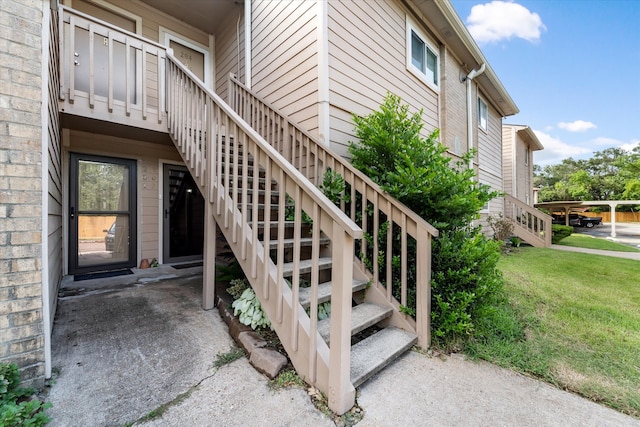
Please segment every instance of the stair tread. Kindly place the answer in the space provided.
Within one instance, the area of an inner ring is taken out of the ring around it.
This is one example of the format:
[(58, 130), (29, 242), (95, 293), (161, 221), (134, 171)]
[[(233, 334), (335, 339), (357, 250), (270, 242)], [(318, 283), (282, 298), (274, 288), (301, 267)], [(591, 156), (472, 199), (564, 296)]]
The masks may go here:
[(350, 359), (351, 367), (350, 376), (352, 384), (357, 387), (366, 381), (404, 353), (417, 343), (417, 335), (400, 329), (395, 327), (388, 327), (352, 346)]
[[(330, 301), (331, 295), (331, 290), (332, 282), (326, 282), (318, 284), (318, 303), (320, 304), (325, 302)], [(311, 287), (305, 288), (300, 288), (299, 293), (299, 299), (300, 303), (305, 309), (310, 306), (311, 292)], [(362, 290), (366, 288), (369, 282), (368, 280), (353, 279), (352, 288), (352, 292), (357, 292)]]
[[(353, 307), (351, 317), (351, 334), (352, 336), (390, 316), (391, 316), (393, 310), (391, 307), (368, 303), (364, 303)], [(318, 322), (318, 331), (323, 338), (328, 343), (330, 340), (330, 318), (328, 318)]]
[[(320, 270), (329, 269), (332, 265), (332, 257), (322, 257), (318, 259), (318, 265)], [(307, 273), (311, 271), (312, 264), (312, 260), (300, 260), (299, 273), (303, 274)], [(294, 262), (283, 263), (283, 273), (284, 277), (291, 277), (293, 273), (294, 266)]]
[[(312, 246), (313, 241), (313, 237), (307, 237), (303, 238), (300, 238), (300, 247), (307, 247)], [(294, 244), (294, 238), (283, 238), (284, 248), (292, 248)], [(321, 237), (319, 240), (320, 245), (325, 245), (330, 243), (330, 239), (326, 237)], [(270, 240), (270, 249), (276, 249), (278, 244), (278, 240)]]

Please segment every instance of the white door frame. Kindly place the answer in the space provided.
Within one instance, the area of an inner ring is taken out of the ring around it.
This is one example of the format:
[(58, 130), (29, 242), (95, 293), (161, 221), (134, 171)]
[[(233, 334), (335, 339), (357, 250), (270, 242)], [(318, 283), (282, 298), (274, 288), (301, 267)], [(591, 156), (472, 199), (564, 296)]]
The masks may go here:
[(206, 87), (213, 91), (213, 54), (212, 37), (209, 38), (210, 42), (210, 46), (208, 46), (187, 38), (164, 27), (160, 26), (159, 29), (159, 38), (162, 44), (167, 48), (170, 46), (170, 42), (173, 41), (183, 45), (193, 50), (203, 54), (204, 58), (204, 82)]

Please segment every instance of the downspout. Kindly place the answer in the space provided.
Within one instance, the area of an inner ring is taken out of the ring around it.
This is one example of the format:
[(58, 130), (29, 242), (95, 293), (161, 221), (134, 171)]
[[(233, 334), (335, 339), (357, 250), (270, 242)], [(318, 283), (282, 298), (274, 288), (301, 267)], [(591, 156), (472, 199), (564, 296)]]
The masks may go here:
[(244, 0), (245, 28), (245, 39), (244, 37), (245, 45), (245, 85), (250, 91), (252, 87), (252, 70), (251, 66), (252, 60), (251, 56), (252, 54), (251, 48), (252, 20), (252, 0)]
[[(473, 137), (472, 124), (472, 102), (471, 83), (474, 78), (480, 75), (484, 72), (486, 65), (484, 62), (478, 70), (471, 70), (467, 76), (463, 79), (466, 83), (467, 107), (467, 128), (468, 150), (471, 151), (474, 149)], [(474, 168), (473, 163), (473, 157), (469, 161), (469, 168), (472, 169)]]

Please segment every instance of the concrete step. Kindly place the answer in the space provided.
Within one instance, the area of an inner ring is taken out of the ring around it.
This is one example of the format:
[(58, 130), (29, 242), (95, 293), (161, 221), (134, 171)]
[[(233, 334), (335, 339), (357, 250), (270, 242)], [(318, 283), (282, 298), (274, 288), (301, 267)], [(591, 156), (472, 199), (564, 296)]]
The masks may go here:
[[(314, 240), (310, 237), (300, 238), (300, 247), (311, 247)], [(284, 240), (284, 248), (286, 249), (293, 248), (294, 244), (294, 239), (288, 238)], [(326, 237), (323, 237), (319, 239), (320, 246), (324, 246), (330, 243), (330, 239)], [(278, 240), (270, 240), (270, 249), (276, 249), (278, 245)]]
[(417, 335), (400, 329), (395, 327), (388, 327), (352, 346), (350, 359), (351, 367), (350, 375), (351, 381), (354, 387), (358, 387), (389, 364), (407, 351), (417, 343)]
[[(318, 303), (320, 304), (331, 300), (331, 292), (332, 282), (327, 282), (318, 284)], [(311, 287), (305, 288), (300, 288), (299, 293), (299, 299), (300, 303), (305, 309), (309, 308), (310, 304), (311, 294)], [(352, 293), (358, 292), (365, 289), (370, 281), (365, 280), (353, 279), (352, 288)]]
[[(299, 263), (299, 273), (303, 274), (311, 272), (312, 264), (312, 260), (301, 260)], [(325, 257), (323, 258), (319, 258), (318, 263), (319, 270), (323, 270), (330, 269), (332, 265), (332, 257)], [(284, 277), (292, 277), (293, 274), (294, 264), (293, 262), (289, 262), (283, 264)]]
[[(393, 310), (391, 307), (378, 305), (369, 303), (363, 303), (352, 308), (351, 323), (351, 334), (352, 336), (366, 329), (391, 316)], [(330, 338), (330, 318), (328, 318), (318, 322), (318, 331), (325, 341), (329, 344)]]

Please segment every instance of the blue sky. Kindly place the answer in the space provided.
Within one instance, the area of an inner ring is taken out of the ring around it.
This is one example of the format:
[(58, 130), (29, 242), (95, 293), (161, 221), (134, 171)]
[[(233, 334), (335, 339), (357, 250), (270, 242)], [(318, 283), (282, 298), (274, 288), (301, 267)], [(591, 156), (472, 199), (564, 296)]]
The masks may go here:
[(534, 162), (542, 166), (559, 163), (565, 158), (589, 158), (593, 152), (612, 147), (632, 148), (640, 143), (640, 0), (450, 0), (459, 16), (469, 29), (492, 67), (520, 110), (518, 115), (508, 117), (504, 123), (530, 125), (546, 149), (534, 154)]

